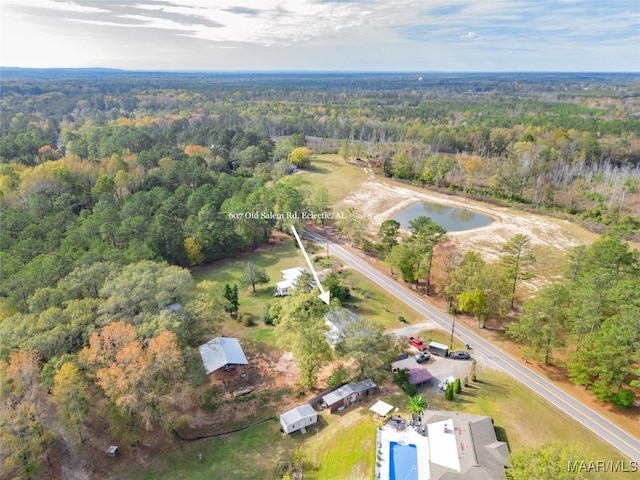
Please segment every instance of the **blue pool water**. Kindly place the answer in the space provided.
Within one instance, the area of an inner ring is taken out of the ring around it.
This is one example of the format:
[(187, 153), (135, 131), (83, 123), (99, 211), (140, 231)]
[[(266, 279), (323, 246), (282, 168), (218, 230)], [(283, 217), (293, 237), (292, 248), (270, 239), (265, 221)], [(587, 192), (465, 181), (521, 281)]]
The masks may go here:
[(394, 442), (390, 442), (390, 469), (389, 476), (391, 480), (418, 480), (417, 451), (416, 445), (410, 444), (405, 445)]
[(489, 225), (493, 220), (488, 216), (463, 209), (425, 202), (418, 202), (401, 211), (391, 218), (400, 223), (402, 228), (408, 229), (410, 221), (422, 216), (429, 217), (434, 222), (440, 225), (449, 232), (468, 230)]

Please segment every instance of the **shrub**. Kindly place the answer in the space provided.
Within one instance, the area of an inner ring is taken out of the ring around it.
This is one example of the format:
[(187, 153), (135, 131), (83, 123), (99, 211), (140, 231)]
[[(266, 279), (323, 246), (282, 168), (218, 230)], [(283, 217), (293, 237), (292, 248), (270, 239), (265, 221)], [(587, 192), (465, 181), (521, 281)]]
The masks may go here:
[(266, 325), (273, 325), (273, 319), (270, 314), (270, 308), (269, 304), (265, 304), (262, 311), (260, 315), (261, 321)]
[(448, 400), (452, 401), (454, 398), (454, 389), (453, 384), (449, 383), (446, 388), (445, 393), (445, 398)]
[(453, 390), (454, 388), (454, 393), (457, 394), (461, 393), (462, 389), (461, 382), (459, 378), (456, 378), (454, 383)]
[(339, 366), (335, 368), (327, 382), (328, 386), (332, 388), (336, 388), (344, 384), (348, 379), (348, 373), (343, 365), (339, 365)]
[(623, 389), (612, 395), (611, 400), (614, 405), (619, 408), (627, 408), (633, 405), (635, 399), (635, 395), (633, 391), (629, 389)]
[(255, 323), (251, 314), (247, 313), (242, 313), (238, 315), (238, 320), (242, 325), (247, 327), (251, 327), (255, 325)]
[(408, 379), (408, 370), (406, 369), (401, 369), (394, 373), (393, 380), (393, 382), (398, 386), (402, 388), (407, 383)]
[(407, 321), (405, 317), (403, 316), (399, 316), (398, 319), (400, 323), (407, 323)]
[(412, 396), (416, 395), (417, 391), (417, 387), (413, 384), (407, 382), (405, 385), (404, 390), (407, 394), (407, 395)]

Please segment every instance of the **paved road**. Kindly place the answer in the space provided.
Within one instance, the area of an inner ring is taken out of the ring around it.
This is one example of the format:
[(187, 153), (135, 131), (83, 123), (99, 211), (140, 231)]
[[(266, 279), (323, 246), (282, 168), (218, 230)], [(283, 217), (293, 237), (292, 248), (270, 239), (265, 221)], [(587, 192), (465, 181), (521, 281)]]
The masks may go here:
[[(640, 463), (640, 440), (626, 432), (604, 417), (575, 399), (546, 379), (527, 368), (521, 363), (463, 325), (455, 324), (455, 336), (463, 342), (471, 345), (475, 351), (481, 354), (497, 367), (505, 371), (593, 432), (632, 460)], [(328, 246), (330, 254), (340, 258), (350, 266), (403, 302), (430, 321), (449, 332), (455, 318), (440, 311), (415, 295), (415, 294), (379, 272), (357, 256), (328, 239), (313, 232), (306, 231), (302, 234), (307, 238), (318, 243), (323, 247)], [(592, 460), (609, 460), (604, 458)], [(588, 462), (593, 459), (583, 459)]]

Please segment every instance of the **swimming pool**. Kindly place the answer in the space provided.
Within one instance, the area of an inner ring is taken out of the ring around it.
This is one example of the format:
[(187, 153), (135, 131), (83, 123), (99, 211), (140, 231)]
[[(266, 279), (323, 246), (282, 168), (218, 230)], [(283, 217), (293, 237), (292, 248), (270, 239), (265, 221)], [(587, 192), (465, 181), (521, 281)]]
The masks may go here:
[(417, 449), (416, 445), (410, 444), (403, 445), (397, 442), (390, 442), (390, 467), (389, 476), (390, 480), (418, 480)]

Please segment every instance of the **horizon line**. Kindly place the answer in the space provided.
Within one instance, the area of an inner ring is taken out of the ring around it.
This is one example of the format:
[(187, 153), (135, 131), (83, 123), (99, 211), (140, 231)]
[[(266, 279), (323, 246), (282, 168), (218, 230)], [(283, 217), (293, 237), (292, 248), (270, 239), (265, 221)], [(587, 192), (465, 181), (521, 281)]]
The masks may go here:
[(515, 73), (530, 74), (621, 74), (640, 75), (640, 71), (629, 71), (617, 70), (605, 71), (583, 70), (407, 70), (351, 70), (291, 69), (275, 69), (271, 70), (263, 69), (231, 69), (227, 70), (213, 69), (133, 69), (95, 66), (89, 67), (29, 67), (0, 65), (0, 69), (51, 71), (56, 70), (69, 70), (74, 71), (87, 70), (132, 73), (205, 73), (228, 74), (244, 74), (248, 73), (255, 74), (293, 74), (297, 73), (310, 74), (416, 74), (420, 73), (453, 74), (511, 74)]

